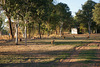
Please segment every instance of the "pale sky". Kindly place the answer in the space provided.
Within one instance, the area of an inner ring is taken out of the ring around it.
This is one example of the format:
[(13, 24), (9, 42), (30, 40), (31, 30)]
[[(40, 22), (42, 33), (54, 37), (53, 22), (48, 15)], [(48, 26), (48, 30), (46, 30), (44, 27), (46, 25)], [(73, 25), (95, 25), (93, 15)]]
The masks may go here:
[[(88, 0), (57, 0), (55, 1), (59, 3), (60, 2), (65, 3), (69, 6), (70, 10), (71, 12), (72, 10), (72, 15), (75, 16), (75, 12), (77, 12), (80, 8), (81, 10), (82, 5)], [(94, 0), (92, 1), (99, 2), (99, 0), (98, 0)]]

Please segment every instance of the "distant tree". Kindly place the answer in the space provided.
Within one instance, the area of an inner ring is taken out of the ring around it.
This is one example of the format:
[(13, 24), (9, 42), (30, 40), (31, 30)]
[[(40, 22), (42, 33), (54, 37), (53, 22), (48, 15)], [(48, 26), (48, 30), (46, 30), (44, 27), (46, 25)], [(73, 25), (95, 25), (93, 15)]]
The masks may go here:
[(4, 13), (1, 9), (0, 14), (0, 31), (4, 31), (4, 29), (5, 17)]
[(33, 32), (34, 30), (34, 22), (30, 22), (32, 23), (28, 23), (27, 27), (28, 29), (29, 39), (31, 37), (31, 33), (35, 33)]
[(90, 0), (89, 0), (83, 5), (82, 6), (82, 10), (79, 10), (76, 14), (76, 18), (75, 16), (76, 21), (79, 25), (82, 24), (80, 25), (85, 25), (80, 27), (85, 27), (89, 30), (88, 31), (90, 35), (92, 29), (94, 29), (95, 25), (95, 23), (92, 18), (93, 17), (93, 13), (92, 10), (93, 10), (96, 3), (94, 1)]
[(97, 21), (97, 24), (100, 24), (100, 3), (98, 3), (95, 5), (95, 9), (93, 9), (93, 19), (96, 23)]
[(84, 33), (82, 30), (86, 31), (88, 29), (88, 25), (86, 19), (84, 17), (83, 11), (81, 10), (79, 10), (76, 14), (75, 18), (74, 16), (75, 22), (75, 24), (77, 28), (80, 28), (79, 32), (82, 33)]
[(13, 39), (14, 37), (14, 36), (12, 28), (12, 23), (11, 19), (13, 10), (14, 9), (14, 5), (17, 5), (15, 4), (14, 4), (14, 0), (0, 0), (0, 5), (3, 11), (4, 9), (5, 13), (6, 17), (7, 16), (9, 23), (10, 33)]
[(86, 20), (84, 21), (88, 23), (88, 29), (90, 35), (91, 33), (91, 26), (94, 21), (92, 20), (93, 14), (92, 10), (93, 10), (96, 3), (94, 1), (90, 0), (88, 0), (82, 7), (83, 14), (84, 16), (83, 15), (84, 19), (83, 21)]
[(63, 26), (66, 22), (67, 24), (69, 19), (70, 21), (71, 14), (70, 9), (67, 5), (67, 4), (62, 3), (58, 3), (56, 6), (56, 13), (59, 19), (58, 18), (59, 22), (58, 20), (59, 24), (60, 30), (60, 37), (62, 33), (62, 31)]
[(49, 12), (52, 2), (52, 0), (40, 0), (36, 1), (37, 5), (36, 3), (36, 9), (35, 18), (35, 22), (39, 23), (38, 24), (38, 28), (39, 26), (38, 30), (40, 37), (39, 37), (41, 40), (41, 27), (42, 23), (47, 21), (47, 18), (50, 12), (50, 10)]

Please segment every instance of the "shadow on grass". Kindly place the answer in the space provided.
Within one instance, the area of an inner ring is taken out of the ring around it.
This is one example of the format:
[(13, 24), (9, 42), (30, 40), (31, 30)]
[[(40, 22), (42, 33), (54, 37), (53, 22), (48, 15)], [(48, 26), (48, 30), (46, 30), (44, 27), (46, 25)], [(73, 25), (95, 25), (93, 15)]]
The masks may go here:
[[(97, 50), (95, 49), (91, 50), (84, 50), (80, 51), (78, 58), (79, 59), (88, 59), (84, 61), (78, 61), (81, 63), (100, 63), (100, 62), (100, 58), (97, 57), (97, 55), (100, 55), (100, 53), (97, 53)], [(98, 62), (97, 60), (98, 60), (99, 60)]]
[(96, 37), (97, 38), (89, 37), (91, 38), (83, 37), (74, 37), (76, 38), (72, 37), (64, 37), (66, 38), (61, 37), (59, 38), (47, 38), (35, 39), (30, 39), (33, 40), (51, 40), (55, 39), (60, 40), (100, 40), (100, 38)]
[(70, 41), (72, 42), (68, 41), (70, 42), (56, 42), (53, 44), (58, 45), (78, 45), (91, 43), (93, 42), (84, 42), (80, 41), (82, 42), (76, 41)]
[[(30, 58), (35, 56), (33, 55), (37, 55), (38, 56), (40, 54), (42, 56), (46, 55), (47, 56), (50, 58), (55, 57), (55, 60), (51, 61), (46, 62), (48, 61), (42, 62), (33, 62), (27, 63), (29, 62), (25, 63), (20, 63), (22, 62), (18, 63), (12, 63), (0, 64), (0, 67), (63, 67), (61, 66), (66, 67), (67, 67), (77, 64), (78, 64), (80, 65), (77, 67), (83, 66), (79, 64), (79, 63), (87, 64), (91, 64), (91, 65), (95, 64), (99, 64), (100, 63), (100, 58), (99, 58), (96, 56), (97, 54), (100, 55), (100, 53), (97, 53), (97, 50), (95, 49), (95, 50), (93, 49), (89, 50), (81, 50), (79, 54), (76, 58), (79, 59), (87, 59), (84, 61), (72, 62), (71, 61), (69, 65), (69, 62), (63, 62), (65, 63), (59, 62), (61, 59), (66, 59), (70, 58), (71, 60), (70, 56), (72, 53), (70, 52), (74, 52), (72, 50), (68, 51), (70, 50), (66, 51), (59, 51), (61, 50), (57, 51), (47, 51), (38, 53), (34, 53), (34, 50), (33, 53), (25, 52), (24, 54), (22, 53), (19, 55), (27, 57), (25, 60), (30, 59), (40, 59), (40, 60), (44, 58)], [(95, 60), (99, 60), (99, 61), (93, 61)], [(16, 55), (16, 54), (17, 53), (13, 54)], [(28, 56), (32, 55), (31, 56), (31, 57)], [(85, 66), (88, 67), (90, 66)], [(10, 54), (12, 54), (11, 52)], [(1, 57), (0, 59), (2, 59)], [(21, 59), (20, 57), (19, 59)]]
[[(28, 63), (20, 63), (22, 62), (18, 63), (8, 63), (0, 64), (0, 67), (54, 67), (52, 66), (56, 67), (54, 66), (58, 65), (58, 63), (60, 59), (64, 59), (69, 56), (70, 56), (70, 55), (69, 51), (65, 50), (67, 51), (61, 50), (57, 51), (48, 51), (36, 53), (35, 54), (33, 50), (33, 53), (27, 52), (19, 54), (14, 53), (16, 54), (12, 53), (8, 52), (9, 53), (0, 53), (2, 55), (10, 55), (8, 54), (12, 55), (11, 54), (16, 56), (17, 54), (18, 58), (10, 57), (3, 59), (4, 58), (0, 58), (0, 61), (2, 59), (3, 60), (13, 58), (14, 59), (23, 59), (27, 61), (29, 59), (33, 60), (38, 59), (43, 60), (41, 59), (55, 58), (55, 59), (51, 61), (37, 62), (33, 62), (35, 61)], [(36, 57), (41, 57), (42, 56), (46, 56), (46, 58), (34, 58)], [(25, 56), (26, 58), (27, 59), (24, 58)], [(19, 55), (20, 55), (20, 56), (19, 57)], [(40, 55), (41, 56), (39, 56), (39, 55)], [(21, 57), (22, 57), (23, 58), (21, 58)], [(33, 58), (32, 59), (32, 57), (33, 57)]]
[[(79, 45), (91, 43), (93, 42), (86, 42), (78, 41), (74, 41), (62, 42), (56, 42), (55, 40), (54, 45)], [(47, 44), (51, 44), (51, 42), (44, 42), (46, 41), (42, 42), (44, 41), (38, 42), (34, 42), (36, 41), (32, 42), (28, 42), (28, 44), (32, 44), (39, 45)]]
[[(46, 44), (51, 44), (51, 42), (52, 40), (55, 40), (54, 45), (76, 45), (76, 44), (85, 44), (85, 43), (91, 43), (92, 41), (89, 41), (89, 39), (84, 39), (84, 38), (65, 38), (66, 39), (56, 38), (56, 39), (49, 39), (48, 37), (47, 39), (44, 38), (44, 39), (35, 39), (35, 40), (30, 40), (29, 38), (27, 42), (28, 45), (42, 45), (42, 44), (45, 44), (46, 45)], [(6, 41), (4, 43), (0, 43), (0, 46), (2, 46), (2, 45), (16, 45), (14, 40)], [(25, 45), (25, 43), (24, 40), (20, 42), (18, 42), (18, 45)], [(88, 40), (88, 42), (87, 41), (78, 41), (78, 40)], [(71, 40), (71, 41), (66, 42), (67, 40)], [(66, 40), (64, 42), (61, 41)], [(73, 40), (76, 40), (76, 41), (73, 41)], [(57, 41), (57, 40), (59, 40)], [(60, 41), (58, 42), (58, 41)]]

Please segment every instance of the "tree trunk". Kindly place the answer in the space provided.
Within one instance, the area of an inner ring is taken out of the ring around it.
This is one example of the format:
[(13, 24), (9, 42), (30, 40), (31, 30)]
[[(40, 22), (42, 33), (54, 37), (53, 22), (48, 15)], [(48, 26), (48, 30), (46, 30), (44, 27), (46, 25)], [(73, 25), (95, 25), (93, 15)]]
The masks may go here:
[(16, 24), (16, 42), (15, 42), (17, 46), (18, 44), (18, 24)]
[(48, 35), (49, 37), (50, 33), (48, 30)]
[(89, 36), (90, 38), (91, 31), (90, 22), (88, 22), (88, 28)]
[(56, 30), (56, 36), (57, 34), (57, 28)]
[(12, 37), (13, 40), (14, 38), (14, 37), (12, 29), (11, 18), (7, 16), (8, 18), (9, 23), (10, 33)]
[(60, 26), (60, 38), (61, 36), (61, 30), (62, 28)]
[(31, 38), (31, 30), (29, 30), (29, 38)]
[(60, 38), (62, 36), (62, 32), (63, 22), (60, 27)]
[(27, 45), (27, 26), (26, 25), (27, 21), (25, 21), (25, 45)]
[(95, 33), (97, 34), (97, 29), (95, 29)]
[(41, 40), (41, 32), (40, 31), (41, 23), (39, 23), (39, 37)]

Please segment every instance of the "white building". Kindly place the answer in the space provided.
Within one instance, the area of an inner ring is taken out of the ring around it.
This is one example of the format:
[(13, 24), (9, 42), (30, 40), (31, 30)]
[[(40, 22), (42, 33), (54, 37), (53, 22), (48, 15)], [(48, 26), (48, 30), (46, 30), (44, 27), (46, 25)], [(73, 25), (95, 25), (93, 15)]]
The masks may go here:
[(71, 28), (71, 34), (78, 34), (78, 29), (76, 28)]

